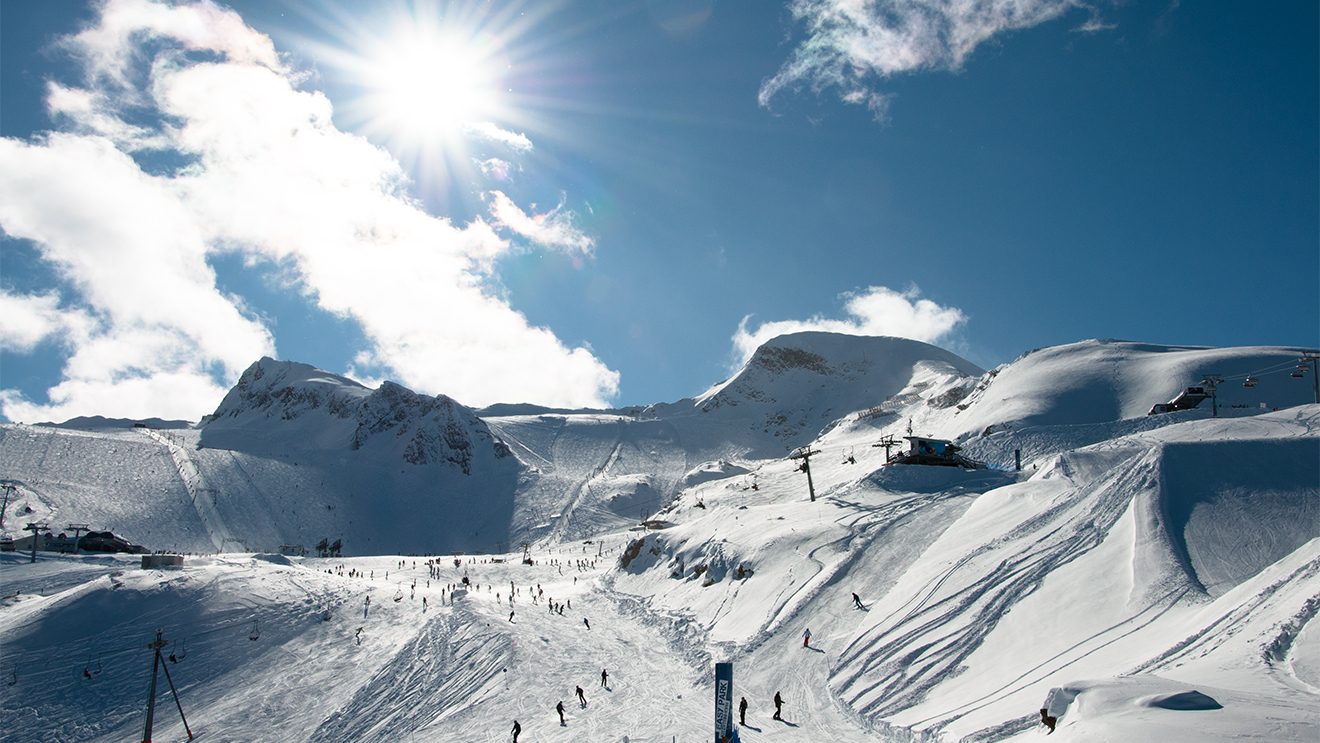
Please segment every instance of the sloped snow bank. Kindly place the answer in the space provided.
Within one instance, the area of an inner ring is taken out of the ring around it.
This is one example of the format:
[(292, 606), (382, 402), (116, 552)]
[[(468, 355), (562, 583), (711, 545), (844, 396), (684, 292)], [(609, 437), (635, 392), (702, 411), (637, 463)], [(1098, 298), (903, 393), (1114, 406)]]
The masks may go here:
[[(1276, 696), (1198, 685), (1148, 675), (1073, 682), (1052, 692), (1044, 705), (1058, 719), (1056, 731), (1048, 740), (1064, 743), (1071, 741), (1159, 741), (1163, 743), (1206, 743), (1210, 741), (1313, 741), (1316, 730), (1315, 708), (1301, 708)], [(1046, 734), (1044, 727), (1038, 725), (1020, 739), (1036, 739)]]
[(1163, 447), (1161, 473), (1166, 528), (1197, 579), (1209, 594), (1215, 597), (1277, 561), (1320, 533), (1320, 442), (1311, 439), (1171, 443)]

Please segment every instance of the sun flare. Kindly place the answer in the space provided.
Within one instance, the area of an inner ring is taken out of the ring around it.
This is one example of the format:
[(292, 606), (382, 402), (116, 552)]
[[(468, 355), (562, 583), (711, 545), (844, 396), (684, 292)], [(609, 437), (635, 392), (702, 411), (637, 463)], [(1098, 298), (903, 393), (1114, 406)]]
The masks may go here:
[(529, 92), (544, 87), (547, 71), (557, 69), (557, 61), (546, 53), (560, 42), (531, 36), (552, 6), (540, 5), (441, 2), (437, 0), (412, 0), (356, 25), (332, 15), (326, 23), (340, 43), (332, 45), (307, 41), (304, 46), (322, 63), (321, 71), (340, 94), (334, 98), (336, 117), (346, 127), (390, 151), (421, 189), (438, 198), (486, 178), (491, 161), (508, 162), (533, 150), (532, 135), (548, 133), (542, 113), (547, 100)]
[(467, 127), (498, 115), (498, 62), (478, 40), (466, 38), (457, 33), (439, 33), (428, 37), (412, 33), (381, 50), (365, 81), (370, 91), (368, 104), (384, 126), (414, 139), (450, 139)]

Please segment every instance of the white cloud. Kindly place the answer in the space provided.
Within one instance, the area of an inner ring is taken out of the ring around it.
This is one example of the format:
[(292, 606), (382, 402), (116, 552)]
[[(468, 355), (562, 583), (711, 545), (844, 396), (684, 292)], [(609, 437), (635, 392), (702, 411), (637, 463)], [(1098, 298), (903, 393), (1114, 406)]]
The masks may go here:
[[(406, 190), (407, 176), (384, 150), (333, 126), (330, 103), (322, 94), (299, 89), (299, 77), (283, 67), (269, 39), (247, 27), (237, 15), (207, 2), (170, 7), (145, 0), (109, 0), (98, 23), (63, 42), (85, 65), (87, 90), (51, 85), (49, 108), (73, 123), (75, 129), (30, 142), (0, 138), (0, 228), (12, 236), (31, 240), (72, 289), (64, 301), (78, 299), (101, 323), (74, 347), (61, 383), (49, 391), (50, 405), (31, 404), (11, 389), (0, 396), (0, 412), (21, 421), (92, 414), (196, 418), (218, 402), (224, 391), (211, 373), (230, 383), (248, 363), (275, 350), (270, 331), (243, 309), (243, 299), (220, 292), (208, 259), (223, 251), (241, 251), (253, 270), (279, 270), (322, 309), (357, 321), (372, 346), (362, 356), (378, 372), (424, 392), (449, 394), (470, 405), (512, 399), (567, 405), (601, 405), (617, 393), (618, 376), (585, 348), (568, 348), (547, 329), (533, 326), (502, 299), (491, 266), (511, 245), (482, 219), (460, 227), (426, 212)], [(571, 227), (571, 215), (560, 208), (545, 215), (522, 216), (540, 227), (538, 243), (589, 253), (591, 240)], [(129, 154), (143, 142), (159, 139), (188, 166), (172, 174), (146, 173)], [(135, 121), (164, 121), (150, 130), (122, 127), (130, 108)], [(501, 210), (517, 224), (521, 210), (510, 201)], [(213, 51), (184, 58), (177, 49)]]
[(168, 147), (168, 141), (165, 137), (156, 135), (148, 129), (130, 124), (110, 112), (111, 106), (104, 92), (64, 86), (54, 82), (48, 82), (46, 99), (47, 109), (52, 118), (65, 120), (75, 131), (106, 137), (122, 149), (131, 152), (152, 149), (163, 149)]
[(196, 420), (199, 400), (219, 401), (227, 391), (204, 372), (185, 370), (165, 371), (148, 376), (134, 375), (88, 379), (69, 378), (47, 391), (50, 401), (46, 404), (35, 404), (13, 390), (0, 390), (0, 406), (9, 420), (32, 423), (51, 421), (58, 422), (83, 415), (144, 419), (154, 417), (182, 420)]
[(563, 200), (553, 209), (541, 214), (527, 214), (501, 191), (491, 191), (489, 210), (495, 223), (539, 245), (587, 255), (591, 255), (595, 242), (572, 224), (574, 214), (566, 209)]
[(805, 320), (770, 321), (750, 328), (751, 315), (744, 317), (733, 337), (735, 366), (744, 364), (761, 344), (779, 335), (807, 331), (822, 331), (858, 335), (892, 336), (912, 339), (934, 344), (948, 339), (955, 329), (966, 321), (966, 315), (959, 308), (942, 306), (929, 299), (921, 298), (919, 289), (915, 286), (901, 292), (881, 286), (873, 286), (861, 291), (843, 294), (846, 319), (832, 319), (817, 315)]
[(476, 159), (474, 158), (473, 162), (485, 177), (490, 178), (496, 181), (506, 181), (510, 180), (512, 174), (515, 169), (514, 165), (508, 161), (498, 158)]
[(475, 138), (498, 143), (518, 152), (530, 152), (533, 148), (533, 142), (524, 134), (506, 130), (490, 122), (477, 122), (468, 124), (463, 128), (467, 135)]
[(37, 345), (49, 339), (69, 343), (87, 337), (93, 321), (86, 313), (78, 310), (60, 310), (60, 296), (54, 292), (30, 295), (15, 295), (0, 289), (0, 346), (12, 352), (23, 353), (31, 352)]
[(868, 0), (791, 0), (789, 7), (794, 18), (806, 27), (807, 36), (777, 73), (762, 84), (758, 98), (764, 107), (783, 90), (805, 87), (817, 92), (835, 88), (843, 101), (867, 106), (880, 119), (888, 98), (875, 98), (875, 82), (896, 74), (929, 69), (958, 70), (979, 45), (1000, 33), (1027, 28), (1055, 19), (1071, 9), (1091, 6), (1084, 0)]

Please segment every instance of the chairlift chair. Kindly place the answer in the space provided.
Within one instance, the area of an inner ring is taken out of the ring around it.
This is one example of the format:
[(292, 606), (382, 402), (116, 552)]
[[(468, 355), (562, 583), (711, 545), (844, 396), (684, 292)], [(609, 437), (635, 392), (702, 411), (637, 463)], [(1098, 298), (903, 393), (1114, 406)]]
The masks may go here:
[(11, 679), (7, 681), (7, 686), (12, 686), (16, 685), (17, 681), (16, 669), (11, 671)]
[(393, 599), (394, 602), (400, 602), (403, 598), (403, 593), (400, 587), (396, 592), (396, 593)]
[(1253, 388), (1257, 386), (1258, 380), (1253, 376), (1247, 376), (1243, 383), (1243, 388)]
[(96, 661), (94, 670), (91, 660), (89, 659), (84, 669), (82, 674), (85, 679), (90, 679), (100, 674), (102, 669), (99, 657)]
[(1290, 375), (1293, 378), (1303, 378), (1307, 372), (1308, 368), (1305, 364), (1299, 364)]
[(248, 637), (250, 641), (255, 641), (259, 639), (260, 635), (258, 622), (255, 618), (253, 621), (253, 627)]

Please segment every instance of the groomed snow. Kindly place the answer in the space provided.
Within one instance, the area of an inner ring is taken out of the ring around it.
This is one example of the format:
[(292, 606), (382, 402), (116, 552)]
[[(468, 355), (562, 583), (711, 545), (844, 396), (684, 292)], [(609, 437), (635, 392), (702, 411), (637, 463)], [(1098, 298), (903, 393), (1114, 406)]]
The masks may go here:
[[(15, 741), (140, 739), (154, 631), (162, 630), (179, 662), (166, 661), (193, 730), (213, 741), (507, 741), (515, 718), (525, 741), (695, 741), (712, 739), (712, 663), (733, 661), (736, 693), (751, 704), (742, 741), (1045, 740), (1040, 708), (1058, 720), (1050, 740), (1313, 741), (1320, 729), (1320, 405), (1298, 405), (1288, 376), (1257, 386), (1284, 405), (1131, 417), (1172, 370), (1277, 363), (1284, 349), (1201, 350), (1090, 341), (1035, 353), (981, 378), (942, 361), (902, 358), (881, 400), (838, 394), (833, 419), (793, 441), (813, 446), (814, 503), (795, 459), (749, 456), (765, 437), (756, 386), (728, 383), (703, 400), (727, 397), (708, 412), (535, 412), (484, 421), (520, 465), (505, 483), (482, 478), (463, 498), (503, 494), (507, 506), (446, 510), (427, 500), (426, 467), (413, 476), (381, 448), (366, 467), (341, 466), (338, 448), (273, 448), (270, 439), (238, 449), (197, 447), (201, 432), (5, 426), (0, 445), (24, 518), (74, 519), (78, 513), (142, 524), (151, 536), (224, 552), (189, 558), (181, 571), (141, 570), (136, 558), (0, 553), (0, 737)], [(532, 566), (516, 551), (439, 558), (434, 576), (421, 556), (292, 558), (235, 549), (338, 530), (366, 551), (527, 534)], [(917, 433), (956, 438), (990, 470), (886, 465), (880, 436), (904, 434), (910, 421)], [(163, 678), (154, 741), (186, 739)], [(1090, 375), (1099, 358), (1112, 385), (1083, 394), (1058, 371), (1073, 365)], [(819, 375), (819, 362), (792, 353), (769, 356), (802, 362), (791, 375)], [(786, 699), (784, 722), (770, 720), (776, 691)], [(1007, 469), (1014, 448), (1024, 449), (1024, 472)], [(549, 599), (573, 603), (562, 616), (547, 609)], [(475, 585), (455, 596), (448, 588), (466, 576)], [(372, 482), (392, 482), (388, 492), (363, 495)], [(552, 708), (561, 699), (567, 708), (563, 727)], [(654, 528), (628, 527), (644, 513)]]

